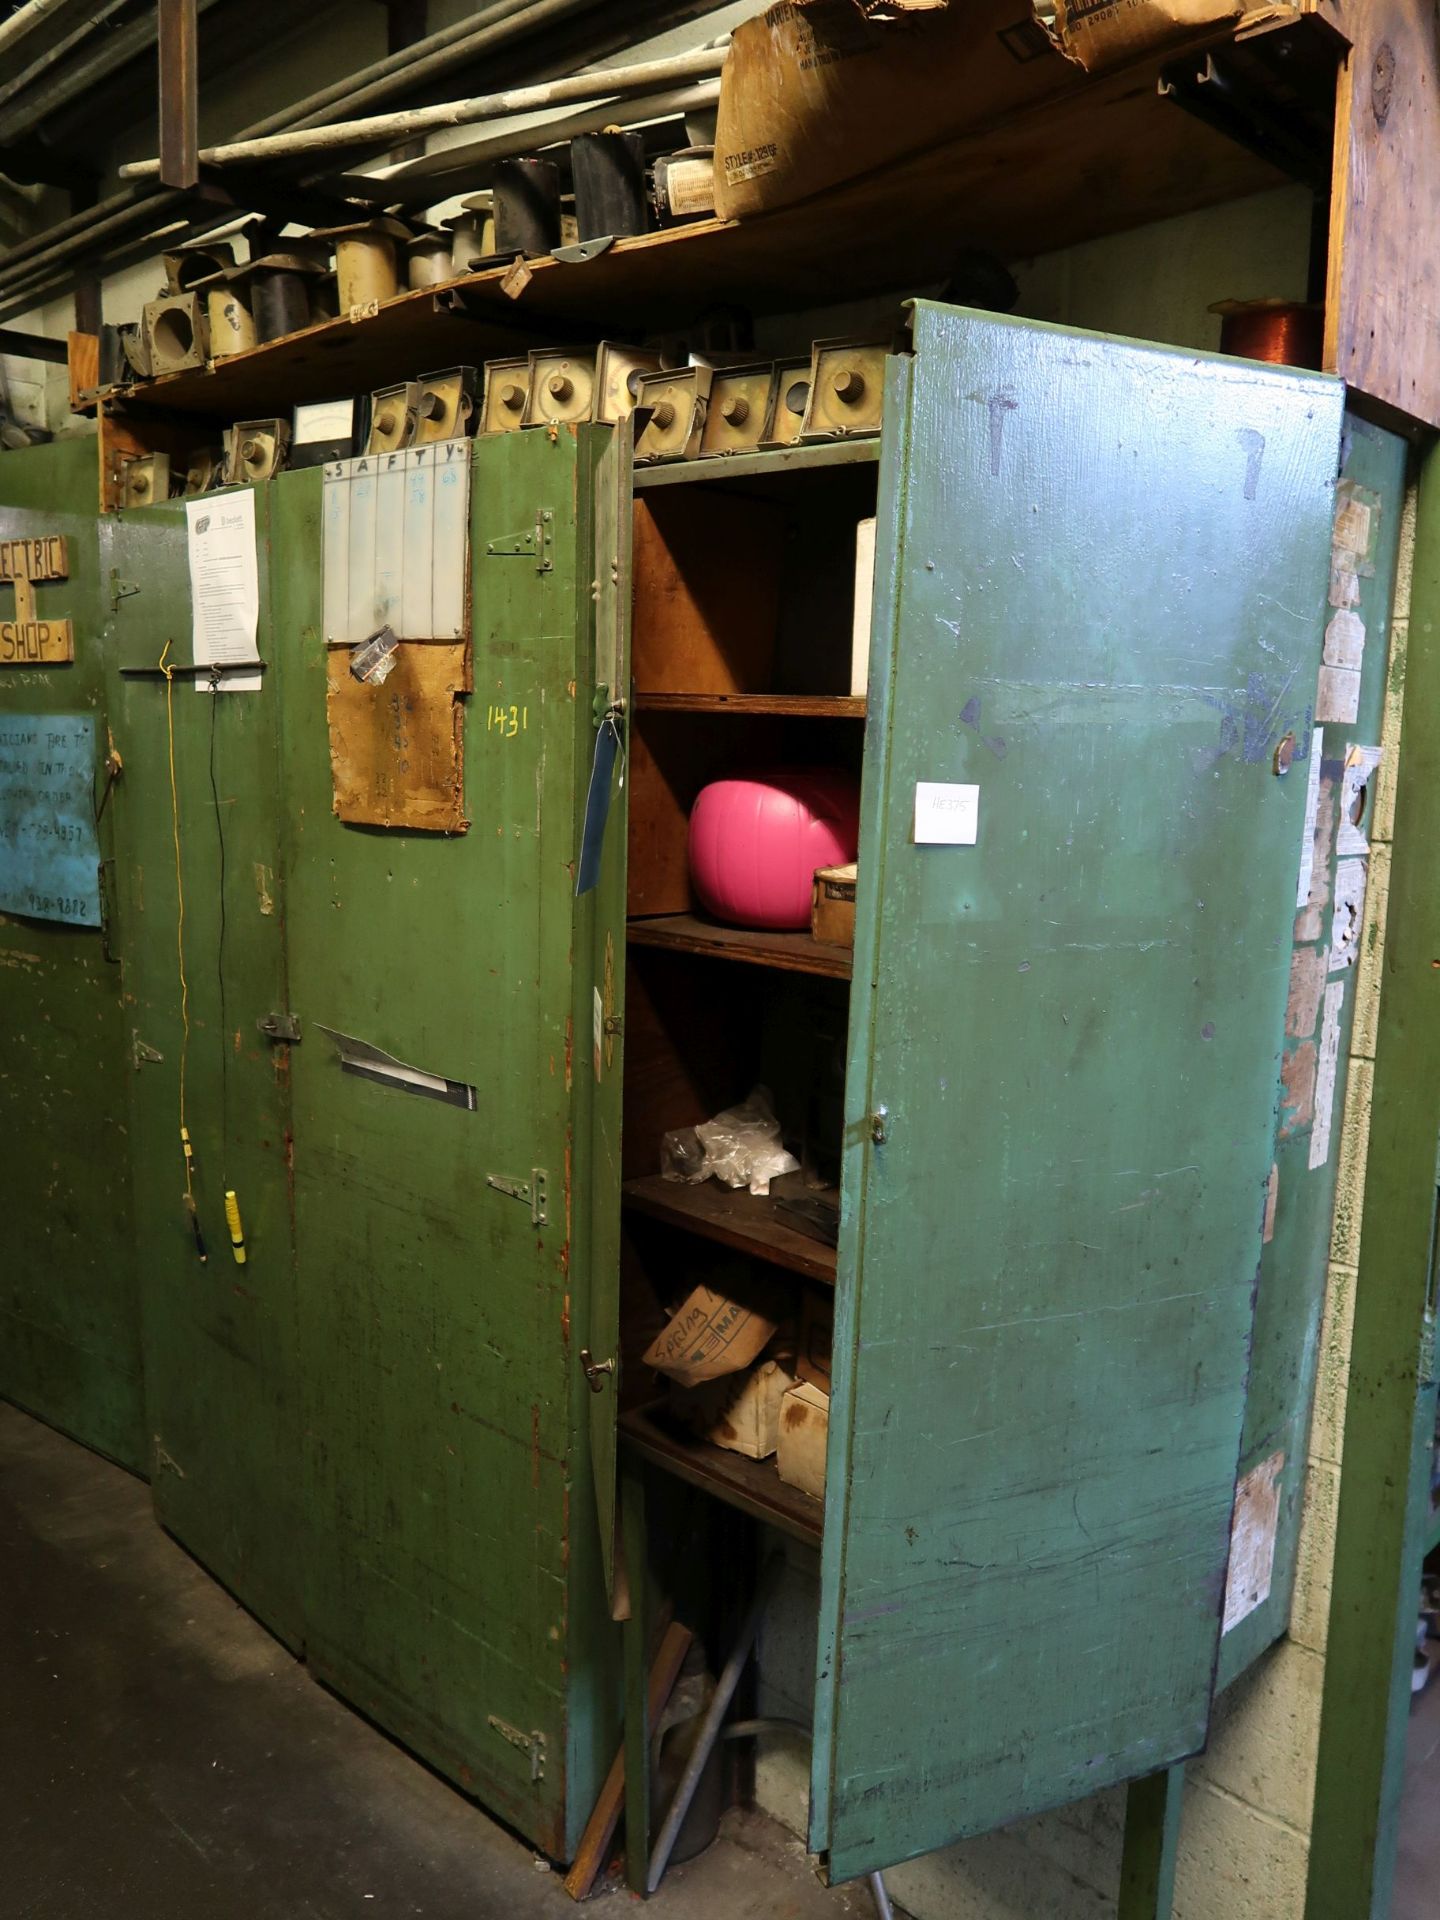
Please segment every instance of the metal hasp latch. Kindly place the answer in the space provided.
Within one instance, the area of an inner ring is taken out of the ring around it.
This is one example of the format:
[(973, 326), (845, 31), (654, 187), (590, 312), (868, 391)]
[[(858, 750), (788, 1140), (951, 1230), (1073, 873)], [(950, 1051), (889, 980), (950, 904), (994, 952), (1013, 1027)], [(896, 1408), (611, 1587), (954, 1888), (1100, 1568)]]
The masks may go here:
[(487, 543), (486, 552), (489, 557), (530, 557), (535, 559), (537, 573), (553, 571), (552, 549), (554, 513), (548, 509), (537, 509), (534, 528), (501, 537)]
[(881, 1105), (870, 1115), (870, 1136), (873, 1144), (878, 1146), (886, 1144), (888, 1137), (888, 1109)]
[(276, 1042), (297, 1043), (302, 1038), (298, 1016), (283, 1012), (272, 1012), (257, 1019), (257, 1029), (265, 1037)]
[(545, 1735), (538, 1731), (527, 1734), (495, 1715), (488, 1715), (487, 1722), (505, 1741), (529, 1756), (532, 1782), (537, 1782), (544, 1778), (545, 1758)]
[(596, 1361), (588, 1348), (581, 1348), (579, 1358), (591, 1391), (598, 1394), (604, 1388), (604, 1375), (614, 1375), (615, 1363), (613, 1356), (601, 1363)]
[(546, 1224), (547, 1212), (548, 1175), (545, 1169), (533, 1168), (529, 1182), (525, 1182), (498, 1175), (488, 1175), (486, 1185), (529, 1206), (533, 1225), (540, 1226)]

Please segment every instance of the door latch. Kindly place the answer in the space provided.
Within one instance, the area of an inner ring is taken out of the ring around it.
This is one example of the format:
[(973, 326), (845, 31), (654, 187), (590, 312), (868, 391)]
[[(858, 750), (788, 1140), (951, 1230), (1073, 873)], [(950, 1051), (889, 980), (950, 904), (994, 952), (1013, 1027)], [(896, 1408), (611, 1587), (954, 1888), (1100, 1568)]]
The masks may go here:
[(533, 1168), (528, 1182), (499, 1175), (487, 1175), (486, 1185), (529, 1206), (533, 1225), (540, 1226), (547, 1223), (548, 1173), (542, 1168)]
[(615, 1371), (615, 1361), (613, 1357), (601, 1362), (596, 1361), (588, 1348), (581, 1348), (579, 1358), (591, 1391), (597, 1394), (604, 1390), (604, 1375), (613, 1375)]
[(888, 1109), (882, 1105), (870, 1115), (870, 1136), (873, 1144), (878, 1146), (886, 1144), (888, 1137)]
[(543, 1732), (535, 1731), (527, 1734), (494, 1714), (487, 1716), (488, 1725), (504, 1740), (528, 1756), (533, 1783), (542, 1780), (544, 1776), (546, 1740)]
[(257, 1019), (257, 1029), (265, 1037), (275, 1042), (296, 1043), (302, 1038), (298, 1016), (284, 1012), (272, 1012)]

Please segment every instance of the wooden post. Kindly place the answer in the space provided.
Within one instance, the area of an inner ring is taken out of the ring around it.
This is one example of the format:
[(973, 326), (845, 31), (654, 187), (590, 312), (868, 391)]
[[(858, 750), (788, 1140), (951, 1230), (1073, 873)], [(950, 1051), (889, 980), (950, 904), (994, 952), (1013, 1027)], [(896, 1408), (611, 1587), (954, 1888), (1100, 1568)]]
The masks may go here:
[(180, 189), (193, 188), (199, 181), (198, 138), (198, 37), (196, 0), (158, 0), (159, 105), (159, 178), (164, 185)]

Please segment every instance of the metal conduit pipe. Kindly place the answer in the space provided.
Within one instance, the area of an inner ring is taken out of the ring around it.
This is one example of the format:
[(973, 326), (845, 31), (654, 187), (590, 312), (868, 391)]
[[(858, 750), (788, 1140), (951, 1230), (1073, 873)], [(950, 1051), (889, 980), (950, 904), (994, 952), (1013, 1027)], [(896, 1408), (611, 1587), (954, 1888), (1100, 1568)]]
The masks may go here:
[[(260, 137), (279, 130), (320, 124), (325, 109), (333, 105), (350, 111), (358, 102), (358, 96), (394, 76), (401, 76), (401, 84), (408, 84), (410, 68), (482, 32), (534, 10), (536, 0), (492, 0), (494, 2), (327, 87), (255, 124), (239, 137)], [(596, 0), (570, 0), (559, 11), (575, 12), (594, 5)]]
[[(0, 261), (0, 319), (21, 313), (64, 291), (69, 283), (63, 265), (83, 258), (101, 264), (126, 236), (132, 240), (154, 230), (184, 202), (184, 196), (133, 185), (10, 250)], [(536, 0), (524, 7), (507, 0), (505, 21), (495, 20), (482, 36), (489, 46), (522, 37), (557, 14), (593, 10), (596, 0)], [(314, 96), (243, 132), (242, 137), (258, 136), (260, 128), (273, 125), (276, 119), (335, 118), (334, 105), (312, 110)], [(445, 54), (419, 64), (453, 66), (473, 57), (476, 35), (469, 35), (451, 44)], [(202, 217), (193, 223), (191, 232), (204, 233), (234, 217), (231, 209), (213, 218)], [(711, 11), (710, 0), (697, 0), (674, 10), (685, 18)], [(413, 77), (409, 70), (393, 77), (396, 86), (410, 84)], [(114, 246), (96, 251), (95, 241), (114, 239)], [(613, 18), (611, 7), (600, 9)]]
[[(5, 118), (5, 139), (17, 139), (44, 123), (49, 116), (86, 91), (91, 85), (147, 50), (157, 39), (157, 16), (152, 14), (101, 38), (101, 44), (79, 63), (59, 73), (38, 89), (28, 88)], [(217, 0), (196, 0), (201, 14), (217, 4)]]
[(129, 0), (106, 0), (105, 4), (92, 7), (80, 25), (56, 42), (45, 53), (38, 55), (0, 87), (0, 105), (30, 85), (51, 66), (64, 57), (94, 29), (127, 4)]
[[(385, 115), (334, 122), (317, 128), (292, 130), (258, 139), (241, 140), (200, 150), (200, 161), (216, 167), (276, 159), (359, 144), (400, 144), (432, 130), (479, 123), (576, 101), (591, 102), (640, 94), (667, 82), (717, 76), (724, 61), (724, 49), (705, 48), (681, 55), (547, 81), (543, 83)], [(124, 164), (119, 170), (122, 178), (147, 178), (159, 173), (158, 158)]]
[[(426, 206), (449, 197), (477, 173), (497, 160), (538, 152), (583, 133), (600, 131), (611, 125), (630, 127), (714, 107), (719, 99), (719, 80), (708, 81), (627, 101), (618, 110), (614, 103), (559, 117), (553, 121), (439, 151), (406, 164), (384, 177), (383, 185), (390, 190), (387, 204), (408, 207)], [(453, 186), (456, 176), (464, 177)]]
[(28, 0), (28, 4), (22, 6), (0, 24), (0, 51), (4, 51), (44, 23), (51, 16), (66, 4), (66, 0)]
[[(60, 248), (62, 258), (87, 252), (90, 240), (112, 233), (122, 218), (150, 213), (157, 219), (180, 199), (178, 194), (132, 186), (61, 222), (0, 257), (0, 298), (9, 301), (16, 278), (15, 269), (52, 262)], [(527, 14), (577, 11), (596, 2), (592, 0), (505, 0), (464, 22), (467, 32), (463, 43), (452, 44), (451, 61), (465, 59), (474, 19), (494, 17), (493, 26), (508, 24), (508, 31), (496, 39), (518, 38), (531, 27)], [(255, 137), (278, 125), (308, 124), (320, 117), (334, 117), (327, 102), (350, 104), (350, 93), (331, 87), (241, 131), (241, 138)], [(408, 63), (416, 49), (412, 48), (379, 65), (395, 68), (396, 63)], [(67, 255), (62, 245), (74, 238), (83, 239), (85, 246), (70, 248)], [(399, 77), (399, 84), (408, 84), (408, 72)]]

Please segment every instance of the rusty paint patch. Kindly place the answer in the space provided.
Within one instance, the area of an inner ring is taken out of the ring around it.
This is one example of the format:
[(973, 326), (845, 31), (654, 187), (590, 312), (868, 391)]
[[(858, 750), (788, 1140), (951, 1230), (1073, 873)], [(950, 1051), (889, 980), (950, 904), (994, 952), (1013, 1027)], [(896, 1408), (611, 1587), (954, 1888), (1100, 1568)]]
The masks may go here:
[(1325, 956), (1321, 948), (1297, 948), (1292, 955), (1289, 993), (1286, 1012), (1285, 1033), (1289, 1038), (1303, 1039), (1312, 1037), (1315, 1033), (1326, 974)]
[(1317, 1049), (1314, 1040), (1308, 1040), (1286, 1052), (1282, 1062), (1281, 1079), (1282, 1093), (1279, 1138), (1288, 1138), (1309, 1126), (1313, 1120), (1317, 1063)]
[(270, 916), (274, 911), (274, 901), (270, 889), (270, 884), (274, 877), (272, 870), (260, 862), (255, 862), (254, 867), (255, 882), (260, 914)]
[(15, 949), (0, 951), (0, 965), (13, 970), (24, 970), (31, 971), (44, 967), (42, 956)]
[(538, 1491), (540, 1481), (540, 1464), (541, 1460), (540, 1437), (540, 1411), (538, 1403), (532, 1403), (531, 1412), (531, 1421), (532, 1487)]
[(1268, 1243), (1273, 1240), (1277, 1211), (1279, 1182), (1278, 1163), (1272, 1163), (1266, 1189), (1266, 1198), (1262, 1236), (1262, 1243)]
[(564, 1032), (564, 1083), (567, 1094), (572, 1090), (573, 1080), (573, 1053), (574, 1031), (573, 1015), (567, 1015)]

